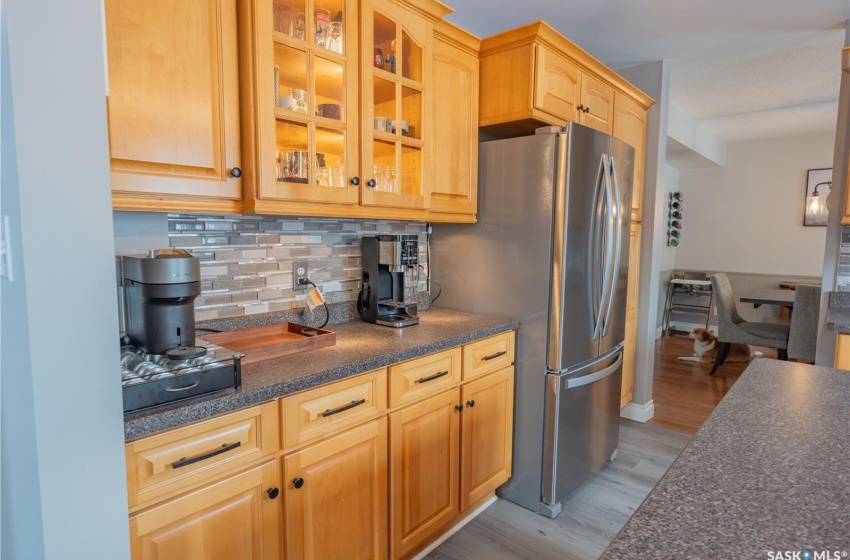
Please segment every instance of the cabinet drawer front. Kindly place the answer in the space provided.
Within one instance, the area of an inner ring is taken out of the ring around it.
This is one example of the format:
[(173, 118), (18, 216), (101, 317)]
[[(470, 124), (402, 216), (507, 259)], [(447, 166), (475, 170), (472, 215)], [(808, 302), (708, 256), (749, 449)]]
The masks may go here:
[(288, 449), (315, 439), (326, 436), (345, 428), (359, 423), (385, 411), (387, 407), (387, 393), (386, 368), (374, 371), (282, 399), (283, 438), (284, 448)]
[(231, 469), (254, 462), (279, 450), (278, 412), (276, 403), (273, 402), (145, 438), (129, 443), (125, 446), (129, 504), (132, 511), (199, 486), (206, 481)]
[(514, 363), (515, 333), (511, 331), (463, 346), (463, 380), (466, 381), (503, 368)]
[(390, 366), (389, 371), (390, 395), (390, 406), (394, 407), (415, 401), (457, 384), (461, 378), (461, 348), (459, 347)]

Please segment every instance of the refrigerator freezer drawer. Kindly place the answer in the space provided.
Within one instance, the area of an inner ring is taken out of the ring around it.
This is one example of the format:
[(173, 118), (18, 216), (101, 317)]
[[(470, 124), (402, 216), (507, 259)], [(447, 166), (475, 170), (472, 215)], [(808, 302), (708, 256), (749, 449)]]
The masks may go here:
[(618, 446), (620, 390), (622, 371), (622, 351), (618, 351), (580, 370), (567, 374), (547, 374), (546, 417), (542, 495), (542, 502), (549, 507), (543, 509), (555, 516), (560, 510), (560, 502), (590, 478), (612, 457)]

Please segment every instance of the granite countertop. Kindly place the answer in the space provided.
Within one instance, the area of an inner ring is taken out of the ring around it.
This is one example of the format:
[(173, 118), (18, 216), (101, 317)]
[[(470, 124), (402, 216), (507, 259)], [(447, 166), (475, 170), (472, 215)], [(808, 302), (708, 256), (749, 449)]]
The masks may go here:
[(816, 552), (829, 551), (830, 556), (816, 556), (824, 558), (845, 558), (834, 553), (850, 553), (850, 375), (847, 371), (758, 358), (747, 368), (708, 420), (602, 556), (605, 560), (628, 559), (679, 559), (740, 558), (767, 559), (769, 551), (796, 551), (803, 560), (808, 549), (813, 560)]
[(830, 292), (829, 297), (829, 304), (827, 316), (827, 328), (835, 332), (843, 334), (850, 334), (850, 292)]
[(242, 369), (242, 390), (233, 390), (158, 407), (125, 415), (125, 439), (131, 439), (267, 401), (289, 394), (407, 360), (446, 349), (518, 328), (517, 320), (438, 309), (420, 312), (420, 325), (399, 329), (395, 329), (355, 320), (325, 327), (337, 333), (336, 344), (330, 347), (300, 353), (245, 365)]

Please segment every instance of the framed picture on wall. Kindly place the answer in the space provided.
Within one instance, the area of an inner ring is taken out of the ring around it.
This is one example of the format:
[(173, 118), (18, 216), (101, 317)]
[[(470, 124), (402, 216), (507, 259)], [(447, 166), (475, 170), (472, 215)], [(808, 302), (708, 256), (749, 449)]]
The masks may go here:
[(823, 169), (808, 169), (805, 197), (804, 217), (803, 226), (819, 226), (823, 227), (827, 226), (829, 207), (829, 197), (831, 189), (832, 173), (832, 168), (827, 168)]

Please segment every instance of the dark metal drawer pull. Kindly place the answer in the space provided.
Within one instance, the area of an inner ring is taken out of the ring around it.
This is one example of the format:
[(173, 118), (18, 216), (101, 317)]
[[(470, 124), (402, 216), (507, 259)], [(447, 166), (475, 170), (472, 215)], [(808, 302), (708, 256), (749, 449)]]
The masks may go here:
[(439, 372), (433, 376), (420, 378), (417, 382), (420, 383), (424, 383), (432, 381), (445, 376), (449, 374), (449, 370), (445, 371)]
[(200, 383), (200, 381), (198, 381), (194, 383), (184, 387), (178, 388), (166, 388), (165, 391), (168, 392), (178, 392), (188, 390), (197, 387)]
[(494, 354), (486, 356), (481, 359), (484, 361), (488, 361), (497, 358), (506, 354), (508, 352), (504, 351), (501, 351)]
[(178, 461), (172, 464), (172, 468), (175, 469), (193, 464), (237, 448), (242, 444), (239, 440), (237, 442), (230, 444), (225, 443), (219, 448), (215, 450), (196, 457), (190, 458), (183, 457)]
[(335, 409), (328, 409), (323, 413), (323, 417), (331, 416), (345, 411), (366, 403), (366, 398), (355, 401), (352, 401), (348, 404)]

